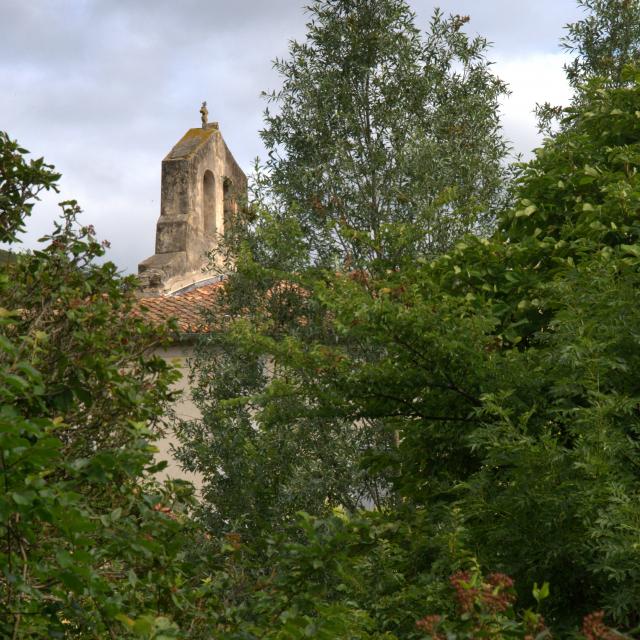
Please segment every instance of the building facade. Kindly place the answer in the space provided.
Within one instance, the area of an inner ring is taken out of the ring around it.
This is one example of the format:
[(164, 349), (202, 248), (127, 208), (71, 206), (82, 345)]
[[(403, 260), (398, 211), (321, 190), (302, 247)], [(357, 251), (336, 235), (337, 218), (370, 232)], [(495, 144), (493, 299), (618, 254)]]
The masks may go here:
[[(202, 312), (221, 285), (220, 276), (212, 277), (210, 265), (212, 251), (233, 222), (239, 207), (246, 199), (247, 179), (227, 147), (217, 123), (208, 123), (205, 102), (201, 111), (203, 117), (202, 128), (190, 128), (162, 161), (161, 194), (161, 208), (156, 227), (155, 254), (139, 264), (138, 273), (141, 284), (139, 296), (141, 312), (152, 322), (161, 323), (173, 318), (177, 322), (179, 336), (171, 347), (159, 354), (179, 367), (183, 377), (176, 386), (182, 393), (174, 408), (176, 416), (182, 419), (196, 419), (200, 416), (192, 401), (189, 386), (189, 362), (196, 337), (205, 329)], [(159, 444), (158, 458), (169, 462), (164, 477), (189, 479), (198, 487), (201, 482), (197, 476), (183, 472), (171, 454), (176, 439), (170, 432)]]

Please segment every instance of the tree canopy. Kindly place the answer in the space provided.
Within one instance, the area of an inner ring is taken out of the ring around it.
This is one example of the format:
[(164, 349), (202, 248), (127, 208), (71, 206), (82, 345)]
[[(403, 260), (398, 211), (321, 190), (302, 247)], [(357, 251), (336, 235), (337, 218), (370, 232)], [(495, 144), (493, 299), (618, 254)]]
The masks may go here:
[[(491, 70), (485, 39), (469, 37), (464, 31), (467, 17), (434, 15), (423, 37), (405, 0), (332, 0), (311, 3), (306, 41), (291, 43), (288, 59), (275, 62), (283, 81), (281, 89), (267, 96), (276, 111), (267, 110), (262, 135), (270, 156), (256, 177), (250, 216), (240, 219), (217, 251), (225, 252), (228, 284), (216, 307), (210, 310), (210, 320), (224, 327), (201, 342), (195, 370), (195, 397), (204, 419), (180, 425), (183, 463), (204, 476), (210, 521), (262, 537), (264, 531), (285, 525), (300, 508), (319, 515), (338, 505), (352, 513), (365, 504), (381, 505), (393, 499), (385, 479), (359, 465), (363, 452), (391, 447), (394, 439), (378, 421), (359, 425), (332, 412), (322, 415), (289, 389), (298, 383), (269, 349), (288, 349), (300, 340), (311, 350), (340, 339), (316, 290), (324, 274), (343, 270), (357, 277), (397, 268), (401, 264), (441, 253), (467, 230), (488, 234), (506, 191), (503, 161), (507, 146), (499, 133), (498, 100), (507, 89)], [(247, 348), (243, 332), (265, 338), (264, 349)], [(364, 357), (367, 345), (351, 344)]]
[[(640, 631), (640, 491), (640, 301), (640, 73), (635, 65), (637, 2), (581, 2), (594, 15), (569, 27), (568, 40), (581, 60), (568, 71), (578, 91), (559, 128), (528, 161), (513, 167), (508, 185), (499, 160), (504, 150), (493, 105), (505, 87), (490, 73), (483, 40), (465, 36), (466, 17), (435, 15), (424, 38), (401, 0), (318, 0), (312, 3), (308, 37), (276, 64), (284, 79), (262, 133), (272, 154), (256, 178), (254, 196), (219, 246), (228, 274), (193, 362), (194, 396), (203, 417), (176, 424), (184, 467), (205, 475), (199, 502), (182, 483), (157, 484), (153, 440), (161, 429), (176, 372), (151, 352), (172, 328), (149, 326), (136, 310), (135, 279), (119, 277), (90, 228), (77, 225), (78, 204), (62, 202), (62, 218), (39, 252), (14, 254), (0, 266), (0, 634), (14, 639), (43, 637), (254, 640), (350, 639), (381, 640), (567, 637), (591, 640), (636, 637)], [(40, 190), (55, 187), (58, 176), (43, 160), (27, 161), (22, 148), (2, 133), (0, 197), (3, 240), (14, 241)]]
[[(270, 172), (260, 176), (257, 216), (233, 237), (234, 263), (218, 308), (209, 310), (220, 324), (203, 342), (194, 373), (203, 420), (182, 425), (183, 461), (205, 474), (204, 521), (214, 529), (238, 533), (257, 553), (273, 554), (268, 538), (281, 536), (304, 549), (311, 531), (339, 537), (350, 551), (344, 561), (360, 586), (342, 587), (365, 618), (361, 628), (403, 637), (444, 637), (446, 633), (515, 634), (572, 633), (583, 619), (586, 637), (606, 637), (608, 622), (630, 630), (638, 625), (635, 551), (637, 474), (637, 396), (635, 335), (638, 281), (637, 168), (639, 87), (634, 67), (626, 67), (618, 82), (582, 84), (580, 99), (565, 111), (562, 129), (545, 143), (531, 162), (516, 167), (508, 207), (494, 204), (495, 231), (451, 236), (437, 249), (403, 250), (381, 259), (379, 237), (339, 221), (351, 211), (348, 199), (331, 204), (339, 226), (321, 227), (311, 215), (314, 193), (330, 194), (336, 180), (307, 168), (315, 161), (329, 172), (343, 157), (327, 138), (327, 148), (298, 137), (288, 119), (315, 113), (299, 83), (322, 71), (309, 62), (298, 71), (296, 56), (279, 67), (292, 78), (277, 98), (286, 106), (280, 114), (267, 116), (267, 135), (282, 135), (282, 157), (274, 141)], [(343, 3), (322, 3), (322, 20), (311, 24), (312, 44), (293, 51), (311, 59), (327, 17), (344, 20)], [(381, 213), (387, 238), (400, 238), (408, 228), (415, 236), (414, 249), (425, 239), (423, 226)], [(448, 227), (447, 208), (458, 211), (454, 190), (442, 190), (433, 222)], [(340, 260), (315, 259), (348, 229)], [(296, 510), (310, 511), (312, 527), (296, 529)], [(343, 597), (324, 583), (322, 594), (328, 603), (345, 603)], [(500, 594), (501, 604), (492, 609), (486, 593)], [(323, 618), (309, 600), (306, 616)], [(433, 179), (425, 160), (417, 166)]]
[(436, 10), (424, 36), (405, 0), (315, 0), (308, 8), (310, 16), (305, 41), (291, 43), (288, 58), (274, 62), (282, 81), (280, 89), (266, 95), (273, 109), (267, 109), (261, 135), (269, 155), (265, 167), (266, 181), (260, 183), (259, 198), (277, 209), (279, 216), (292, 217), (302, 230), (298, 241), (304, 243), (306, 260), (330, 267), (345, 262), (359, 268), (394, 265), (401, 255), (433, 254), (441, 251), (467, 230), (489, 231), (504, 189), (506, 144), (500, 133), (499, 102), (507, 87), (493, 73), (487, 55), (487, 40), (464, 33), (468, 16), (445, 16)]

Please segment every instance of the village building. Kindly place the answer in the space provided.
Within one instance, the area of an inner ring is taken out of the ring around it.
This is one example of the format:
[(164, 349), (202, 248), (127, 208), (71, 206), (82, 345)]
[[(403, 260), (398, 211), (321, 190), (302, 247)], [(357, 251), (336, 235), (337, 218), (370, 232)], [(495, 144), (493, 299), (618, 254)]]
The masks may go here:
[[(161, 208), (156, 227), (155, 254), (139, 263), (138, 272), (141, 285), (139, 294), (141, 307), (150, 321), (160, 323), (174, 318), (180, 335), (173, 345), (159, 354), (178, 366), (183, 374), (178, 386), (182, 393), (174, 408), (175, 414), (182, 419), (197, 419), (199, 414), (191, 399), (189, 387), (189, 363), (197, 336), (204, 328), (202, 311), (221, 285), (220, 275), (213, 277), (210, 268), (210, 253), (233, 222), (240, 202), (246, 199), (247, 179), (229, 150), (216, 122), (208, 123), (208, 112), (205, 101), (201, 107), (202, 127), (188, 130), (162, 161), (161, 182)], [(188, 479), (199, 487), (199, 478), (182, 471), (170, 453), (176, 439), (170, 434), (160, 441), (158, 459), (169, 462), (163, 477)]]

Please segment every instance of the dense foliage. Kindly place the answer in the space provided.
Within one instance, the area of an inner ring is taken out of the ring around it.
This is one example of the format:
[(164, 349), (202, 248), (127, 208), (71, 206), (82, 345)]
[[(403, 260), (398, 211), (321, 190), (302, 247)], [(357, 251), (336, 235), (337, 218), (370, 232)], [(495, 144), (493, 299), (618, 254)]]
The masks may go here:
[[(204, 421), (183, 426), (185, 457), (205, 472), (208, 490), (202, 514), (211, 527), (235, 533), (279, 576), (281, 558), (264, 539), (280, 529), (301, 558), (310, 547), (307, 534), (290, 526), (301, 506), (322, 517), (333, 505), (345, 510), (339, 535), (331, 519), (314, 521), (317, 531), (334, 531), (341, 543), (312, 557), (319, 576), (308, 576), (285, 601), (309, 624), (328, 623), (338, 609), (317, 609), (319, 601), (352, 608), (347, 620), (362, 620), (357, 632), (390, 637), (477, 637), (480, 628), (489, 637), (560, 634), (596, 637), (619, 637), (605, 623), (636, 629), (640, 566), (635, 548), (640, 517), (638, 509), (638, 304), (640, 253), (639, 222), (640, 87), (634, 68), (627, 68), (621, 86), (607, 89), (597, 81), (582, 88), (581, 100), (564, 113), (564, 125), (517, 174), (511, 207), (498, 215), (498, 229), (490, 238), (469, 235), (441, 256), (401, 254), (383, 270), (378, 262), (326, 267), (305, 263), (307, 230), (274, 213), (263, 215), (242, 241), (219, 309), (220, 329), (208, 338), (196, 371)], [(363, 255), (374, 256), (378, 239), (359, 235)], [(345, 447), (334, 434), (338, 425), (347, 425), (354, 448)], [(379, 501), (360, 491), (360, 479), (377, 483)], [(356, 515), (365, 495), (380, 512)], [(345, 560), (335, 574), (325, 565), (328, 554)], [(271, 258), (280, 255), (301, 256), (285, 264)], [(287, 570), (287, 583), (302, 569)], [(307, 588), (318, 596), (304, 601)], [(349, 463), (349, 476), (337, 475)]]
[(546, 607), (559, 624), (602, 605), (621, 622), (637, 625), (638, 571), (633, 542), (636, 534), (638, 407), (637, 367), (638, 281), (638, 162), (640, 90), (634, 88), (592, 92), (587, 112), (569, 113), (573, 125), (542, 148), (518, 178), (518, 206), (500, 219), (500, 230), (490, 241), (469, 237), (441, 259), (414, 267), (406, 265), (382, 278), (360, 282), (338, 274), (326, 287), (324, 297), (342, 331), (378, 347), (379, 359), (356, 360), (341, 348), (307, 355), (305, 370), (314, 372), (294, 390), (312, 397), (319, 407), (336, 407), (354, 418), (387, 416), (388, 428), (399, 432), (399, 448), (369, 462), (386, 469), (397, 491), (418, 508), (457, 510), (463, 515), (466, 542), (484, 566), (513, 575), (520, 585), (548, 580), (556, 587)]
[[(96, 263), (105, 251), (95, 239), (92, 229), (76, 225), (77, 204), (66, 201), (54, 233), (42, 240), (42, 249), (29, 253), (16, 253), (0, 267), (0, 635), (7, 638), (74, 637), (174, 637), (177, 629), (167, 616), (178, 619), (185, 610), (191, 611), (194, 623), (198, 584), (190, 583), (188, 548), (193, 545), (192, 528), (181, 514), (180, 493), (188, 502), (190, 491), (177, 485), (161, 487), (151, 477), (157, 469), (152, 443), (171, 396), (170, 387), (177, 374), (150, 350), (167, 340), (167, 328), (154, 328), (134, 314), (134, 280), (118, 276), (112, 262)], [(14, 241), (41, 188), (55, 188), (56, 173), (41, 160), (26, 161), (25, 150), (3, 133), (0, 137), (2, 165), (2, 226), (5, 240)]]
[[(184, 465), (205, 475), (201, 501), (196, 507), (186, 485), (156, 483), (152, 441), (160, 430), (176, 373), (150, 351), (167, 337), (166, 328), (151, 327), (135, 313), (134, 280), (119, 278), (90, 229), (76, 226), (77, 204), (64, 202), (62, 220), (40, 251), (16, 255), (0, 264), (0, 636), (15, 638), (216, 638), (220, 640), (562, 638), (609, 640), (639, 635), (640, 427), (640, 71), (598, 59), (599, 36), (604, 40), (612, 9), (635, 11), (636, 3), (583, 2), (595, 11), (595, 31), (571, 26), (570, 35), (586, 65), (576, 67), (576, 78), (610, 74), (582, 85), (560, 128), (526, 164), (518, 165), (506, 207), (499, 186), (484, 195), (466, 181), (468, 168), (481, 166), (473, 152), (453, 166), (440, 161), (465, 136), (425, 96), (483, 86), (495, 100), (502, 86), (487, 72), (482, 41), (470, 41), (461, 30), (465, 19), (435, 17), (424, 43), (400, 0), (328, 0), (312, 4), (309, 42), (292, 45), (290, 62), (277, 63), (286, 81), (263, 135), (273, 151), (267, 173), (257, 176), (257, 202), (242, 213), (222, 246), (231, 270), (194, 364), (195, 397), (203, 419), (178, 424)], [(20, 146), (0, 134), (2, 232), (13, 241), (41, 188), (55, 188), (56, 175), (42, 160), (28, 163)], [(485, 168), (490, 179), (501, 141), (493, 137)], [(356, 127), (369, 105), (379, 129)], [(494, 218), (493, 233), (458, 236)]]
[[(230, 326), (200, 343), (195, 398), (204, 420), (182, 425), (183, 463), (204, 476), (207, 501), (214, 506), (206, 515), (212, 526), (230, 526), (261, 539), (270, 528), (280, 529), (300, 508), (318, 515), (337, 505), (352, 513), (365, 504), (381, 506), (393, 498), (383, 477), (359, 467), (363, 451), (391, 448), (394, 439), (376, 419), (354, 428), (353, 420), (307, 412), (306, 399), (299, 400), (287, 391), (287, 373), (279, 369), (279, 362), (246, 347), (241, 332), (276, 339), (285, 350), (289, 336), (308, 344), (335, 344), (337, 337), (324, 305), (313, 293), (315, 284), (300, 279), (305, 272), (362, 271), (382, 273), (406, 261), (440, 253), (466, 230), (489, 232), (505, 191), (503, 159), (507, 147), (500, 134), (497, 104), (506, 87), (493, 74), (486, 56), (487, 42), (464, 34), (467, 17), (434, 15), (424, 37), (415, 24), (415, 17), (404, 0), (330, 0), (311, 3), (306, 41), (292, 43), (288, 59), (275, 62), (284, 84), (269, 97), (277, 110), (267, 111), (263, 138), (270, 153), (264, 171), (257, 174), (250, 215), (227, 234), (218, 250), (230, 258), (223, 265), (234, 273), (210, 320)], [(279, 391), (268, 379), (272, 376), (284, 385)]]

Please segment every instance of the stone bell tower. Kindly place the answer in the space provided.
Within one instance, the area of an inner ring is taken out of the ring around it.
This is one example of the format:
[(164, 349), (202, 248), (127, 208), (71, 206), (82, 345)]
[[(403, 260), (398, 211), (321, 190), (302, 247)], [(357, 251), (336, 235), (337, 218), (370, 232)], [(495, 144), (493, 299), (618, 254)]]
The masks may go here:
[(207, 123), (208, 112), (205, 101), (200, 111), (202, 115), (202, 127), (190, 129), (162, 161), (161, 188), (161, 210), (156, 229), (155, 254), (139, 264), (138, 271), (144, 296), (167, 295), (208, 278), (203, 269), (208, 263), (207, 255), (232, 223), (238, 206), (247, 196), (247, 179), (230, 152), (220, 132), (218, 123)]

